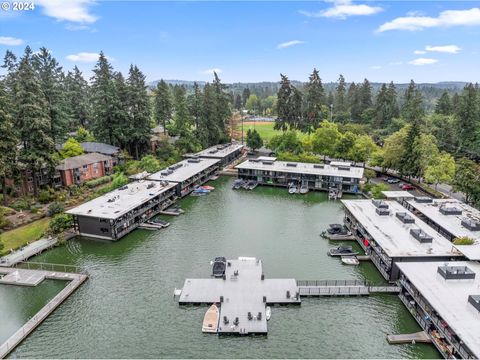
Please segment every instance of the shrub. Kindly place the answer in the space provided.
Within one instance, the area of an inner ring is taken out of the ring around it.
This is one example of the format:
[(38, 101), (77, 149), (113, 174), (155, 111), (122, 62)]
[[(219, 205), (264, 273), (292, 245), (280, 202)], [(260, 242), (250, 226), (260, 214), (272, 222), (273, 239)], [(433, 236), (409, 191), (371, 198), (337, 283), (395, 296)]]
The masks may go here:
[(373, 198), (378, 199), (382, 199), (386, 197), (382, 194), (382, 191), (386, 191), (390, 189), (389, 188), (386, 184), (380, 183), (375, 185), (374, 185), (371, 190), (371, 191)]
[(38, 201), (43, 204), (45, 204), (51, 201), (52, 200), (52, 196), (49, 190), (41, 190), (38, 197)]
[(102, 177), (92, 180), (85, 182), (85, 185), (89, 188), (93, 188), (103, 184), (105, 184), (111, 181), (112, 177), (107, 175), (107, 176)]
[(475, 241), (472, 239), (466, 236), (462, 237), (459, 237), (454, 239), (453, 244), (456, 245), (470, 245), (474, 244)]
[(321, 163), (320, 158), (312, 153), (304, 152), (298, 154), (294, 154), (290, 152), (279, 152), (277, 155), (277, 159), (283, 161), (303, 162), (306, 163)]
[(12, 203), (10, 207), (17, 211), (29, 210), (31, 206), (31, 205), (28, 199), (24, 198), (19, 198)]
[(51, 221), (49, 225), (48, 232), (51, 234), (58, 234), (72, 227), (73, 227), (73, 217), (68, 214), (62, 213), (60, 214), (56, 214)]
[(56, 202), (54, 202), (49, 205), (47, 210), (47, 214), (49, 217), (53, 217), (55, 215), (63, 212), (64, 210), (64, 206), (62, 203)]

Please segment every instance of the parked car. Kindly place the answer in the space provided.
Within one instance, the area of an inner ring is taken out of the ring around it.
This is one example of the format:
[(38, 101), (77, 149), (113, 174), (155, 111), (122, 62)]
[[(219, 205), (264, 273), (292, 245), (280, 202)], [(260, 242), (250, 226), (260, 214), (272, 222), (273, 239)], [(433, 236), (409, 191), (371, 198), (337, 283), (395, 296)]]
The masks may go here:
[(395, 178), (391, 178), (386, 181), (390, 184), (395, 184), (400, 182), (400, 180)]
[(408, 184), (404, 184), (401, 189), (405, 191), (410, 190), (415, 190), (415, 187), (412, 185)]

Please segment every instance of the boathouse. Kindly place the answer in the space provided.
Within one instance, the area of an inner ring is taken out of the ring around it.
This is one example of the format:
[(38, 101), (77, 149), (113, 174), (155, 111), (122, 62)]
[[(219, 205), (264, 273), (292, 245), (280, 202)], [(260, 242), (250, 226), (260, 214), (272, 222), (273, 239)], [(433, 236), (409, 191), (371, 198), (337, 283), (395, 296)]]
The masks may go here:
[(240, 143), (236, 142), (231, 143), (223, 144), (213, 146), (194, 154), (187, 154), (183, 156), (186, 158), (194, 158), (196, 157), (201, 158), (212, 159), (216, 159), (220, 160), (220, 166), (223, 167), (231, 163), (235, 160), (240, 157), (244, 145)]
[(184, 197), (194, 190), (195, 185), (201, 185), (210, 179), (219, 169), (220, 163), (220, 159), (213, 159), (193, 157), (193, 158), (186, 159), (171, 166), (155, 173), (148, 177), (148, 180), (157, 181), (166, 181), (175, 184), (176, 193), (178, 197)]
[(480, 357), (480, 264), (472, 261), (460, 261), (456, 262), (430, 262), (398, 263), (400, 273), (399, 284), (401, 288), (400, 298), (404, 304), (422, 328), (428, 335), (436, 347), (444, 358), (460, 358), (467, 359)]
[(127, 234), (152, 217), (172, 204), (176, 198), (176, 183), (149, 181), (137, 181), (124, 186), (65, 212), (74, 216), (75, 229), (83, 236), (110, 240), (117, 240)]
[(260, 158), (247, 160), (236, 166), (239, 178), (246, 180), (254, 180), (263, 185), (283, 186), (287, 186), (291, 183), (298, 185), (305, 185), (312, 190), (322, 190), (327, 191), (333, 188), (343, 192), (354, 193), (358, 192), (359, 188), (359, 183), (363, 176), (364, 168), (352, 166), (350, 163), (343, 163), (321, 164), (279, 161), (274, 157), (258, 157)]
[(399, 275), (398, 263), (418, 261), (446, 261), (461, 258), (461, 254), (454, 248), (450, 242), (409, 211), (396, 201), (368, 200), (342, 200), (345, 210), (345, 224), (365, 251), (369, 254), (372, 261), (386, 280), (395, 281)]

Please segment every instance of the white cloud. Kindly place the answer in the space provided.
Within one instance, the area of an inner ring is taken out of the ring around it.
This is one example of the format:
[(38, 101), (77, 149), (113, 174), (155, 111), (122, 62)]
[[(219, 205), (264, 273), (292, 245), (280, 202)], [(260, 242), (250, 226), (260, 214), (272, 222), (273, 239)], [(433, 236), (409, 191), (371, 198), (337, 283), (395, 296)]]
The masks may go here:
[(417, 66), (429, 65), (437, 63), (438, 61), (437, 59), (429, 58), (418, 58), (409, 62), (409, 64)]
[[(76, 54), (66, 55), (66, 59), (73, 62), (90, 63), (95, 62), (97, 61), (99, 57), (99, 53), (87, 52), (80, 52)], [(109, 57), (106, 58), (112, 61), (113, 59)]]
[(428, 28), (458, 26), (469, 26), (480, 25), (480, 8), (471, 8), (473, 9), (459, 10), (450, 10), (442, 11), (437, 17), (421, 16), (409, 16), (397, 18), (380, 26), (377, 30), (377, 32), (381, 32), (395, 30), (418, 31)]
[(380, 65), (372, 65), (374, 66), (370, 66), (370, 69), (374, 70), (378, 70), (382, 68)]
[(414, 54), (419, 55), (426, 54), (426, 51), (424, 50), (416, 50), (415, 49)]
[(35, 4), (43, 7), (43, 13), (60, 21), (67, 21), (79, 23), (95, 23), (99, 18), (90, 12), (90, 6), (96, 3), (92, 0), (36, 0)]
[(278, 50), (279, 49), (282, 49), (297, 45), (303, 44), (306, 42), (299, 40), (294, 40), (286, 42), (277, 45)]
[(0, 45), (15, 46), (17, 46), (23, 44), (23, 40), (22, 39), (6, 36), (0, 36)]
[(323, 17), (332, 18), (345, 19), (350, 16), (364, 16), (373, 15), (383, 10), (383, 8), (376, 6), (372, 6), (364, 4), (353, 4), (351, 0), (332, 0), (327, 2), (333, 3), (333, 6), (327, 9), (321, 10), (317, 12), (310, 12), (301, 10), (299, 13), (308, 17)]
[(214, 72), (218, 74), (222, 73), (223, 71), (222, 69), (218, 68), (210, 68), (212, 69), (208, 69), (201, 72), (204, 74), (209, 75), (213, 75), (214, 73)]
[(430, 52), (434, 52), (447, 53), (454, 54), (458, 53), (461, 49), (461, 48), (455, 45), (434, 46), (432, 46), (428, 45), (427, 47), (426, 45), (426, 50)]

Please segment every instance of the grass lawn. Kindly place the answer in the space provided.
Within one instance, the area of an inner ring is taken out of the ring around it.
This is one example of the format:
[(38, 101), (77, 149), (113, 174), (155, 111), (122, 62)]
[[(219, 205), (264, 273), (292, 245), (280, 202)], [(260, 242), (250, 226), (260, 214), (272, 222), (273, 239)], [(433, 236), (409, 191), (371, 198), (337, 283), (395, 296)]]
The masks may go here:
[(46, 217), (15, 229), (0, 234), (0, 242), (4, 243), (4, 248), (3, 252), (8, 253), (10, 249), (16, 249), (30, 242), (40, 239), (44, 233), (47, 229), (51, 219)]
[[(259, 134), (264, 141), (268, 142), (273, 136), (282, 134), (282, 131), (278, 130), (274, 130), (274, 122), (256, 122), (254, 123), (250, 121), (248, 122), (244, 122), (244, 135), (245, 139), (248, 129), (256, 129)], [(239, 133), (241, 139), (241, 124), (238, 124), (236, 129)], [(300, 138), (305, 135), (298, 131)]]

